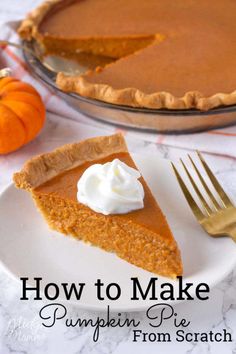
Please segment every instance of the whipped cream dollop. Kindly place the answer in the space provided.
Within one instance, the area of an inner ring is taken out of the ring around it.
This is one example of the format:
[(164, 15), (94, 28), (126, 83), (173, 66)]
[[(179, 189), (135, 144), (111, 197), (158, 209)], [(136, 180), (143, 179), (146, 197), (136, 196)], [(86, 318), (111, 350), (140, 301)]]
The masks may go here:
[(77, 186), (78, 187), (77, 198), (80, 203), (84, 204), (93, 210), (105, 215), (114, 214), (123, 214), (135, 210), (143, 208), (144, 190), (140, 181), (138, 180), (141, 176), (139, 172), (135, 169), (130, 167), (118, 159), (114, 159), (112, 162), (108, 162), (104, 164), (94, 164), (87, 168), (79, 180)]

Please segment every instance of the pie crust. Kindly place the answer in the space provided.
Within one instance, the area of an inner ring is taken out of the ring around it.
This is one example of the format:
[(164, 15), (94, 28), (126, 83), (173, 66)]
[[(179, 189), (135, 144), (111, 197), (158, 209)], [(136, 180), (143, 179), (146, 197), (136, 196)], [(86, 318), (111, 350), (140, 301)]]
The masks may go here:
[(179, 249), (163, 214), (142, 176), (140, 180), (145, 191), (144, 208), (124, 214), (103, 215), (78, 202), (77, 197), (77, 182), (87, 167), (94, 163), (105, 163), (117, 158), (134, 168), (137, 168), (128, 152), (123, 136), (119, 134), (114, 135), (89, 139), (79, 143), (66, 145), (46, 154), (35, 157), (25, 164), (21, 171), (14, 174), (13, 179), (17, 188), (24, 189), (30, 192), (38, 208), (51, 228), (66, 235), (71, 235), (78, 239), (99, 247), (109, 252), (113, 252), (123, 259), (135, 265), (154, 273), (174, 278), (178, 275), (182, 275), (182, 264)]
[(21, 37), (21, 38), (29, 41), (33, 39), (34, 38), (39, 38), (41, 37), (38, 31), (38, 26), (43, 19), (46, 14), (56, 5), (60, 3), (64, 0), (46, 0), (34, 10), (28, 14), (27, 19), (23, 20), (19, 28), (18, 29), (18, 33)]
[(29, 191), (35, 188), (63, 172), (69, 170), (85, 163), (86, 162), (101, 159), (106, 157), (113, 153), (128, 152), (127, 147), (122, 134), (113, 134), (115, 135), (92, 138), (77, 143), (65, 145), (54, 150), (54, 151), (37, 156), (31, 159), (26, 163), (21, 171), (14, 174), (14, 182), (17, 188), (24, 189)]
[(65, 92), (74, 92), (83, 96), (114, 104), (136, 107), (143, 107), (153, 109), (161, 109), (165, 108), (170, 109), (191, 109), (195, 108), (204, 111), (206, 111), (219, 106), (226, 106), (236, 104), (236, 90), (230, 93), (231, 94), (218, 93), (210, 97), (205, 97), (200, 92), (196, 91), (187, 92), (183, 97), (177, 97), (167, 92), (158, 92), (151, 94), (147, 94), (135, 88), (116, 89), (109, 85), (103, 84), (94, 84), (85, 79), (92, 72), (88, 72), (86, 75), (76, 76), (68, 76), (61, 72), (57, 76), (56, 82), (58, 87)]
[[(99, 68), (95, 71), (90, 71), (80, 76), (68, 76), (59, 72), (56, 81), (59, 88), (66, 92), (74, 92), (86, 97), (100, 100), (109, 103), (137, 107), (142, 107), (160, 109), (164, 108), (171, 109), (192, 109), (208, 110), (220, 106), (226, 106), (236, 104), (236, 82), (234, 87), (234, 82), (225, 86), (231, 88), (225, 92), (217, 92), (213, 94), (212, 88), (209, 95), (200, 90), (196, 90), (195, 87), (187, 89), (184, 93), (178, 95), (170, 90), (164, 90), (151, 92), (141, 89), (137, 86), (129, 86), (122, 88), (116, 87), (116, 81), (112, 84), (105, 82), (100, 82), (97, 78), (110, 68), (116, 66), (116, 62), (107, 65), (103, 68)], [(56, 6), (65, 6), (72, 3), (75, 0), (47, 0), (30, 14), (22, 23), (18, 31), (21, 37), (27, 40), (36, 39), (42, 46), (49, 47), (52, 45), (52, 50), (58, 53), (64, 49), (67, 52), (74, 52), (78, 47), (85, 51), (113, 56), (122, 60), (129, 60), (129, 55), (131, 56), (163, 40), (165, 41), (165, 33), (159, 33), (127, 38), (85, 38), (81, 37), (74, 39), (67, 43), (60, 36), (57, 38), (47, 38), (40, 33), (39, 26), (42, 21), (49, 12)], [(213, 30), (209, 24), (209, 31), (207, 31), (208, 25), (206, 23), (206, 33), (201, 30), (201, 22), (199, 25), (199, 36), (209, 36)], [(227, 71), (228, 78), (224, 76), (224, 71), (222, 70), (222, 81), (228, 82), (231, 74)], [(227, 65), (222, 60), (222, 69), (224, 69)], [(203, 10), (206, 9), (205, 3), (202, 1)], [(186, 77), (182, 77), (180, 81), (184, 82)], [(209, 3), (209, 8), (216, 5)], [(225, 9), (230, 14), (230, 10), (228, 10), (226, 4)], [(209, 50), (206, 55), (212, 56)], [(176, 60), (178, 60), (178, 52), (176, 52)], [(215, 35), (216, 39), (218, 34), (216, 31)], [(174, 32), (173, 38), (177, 36)], [(231, 54), (226, 52), (226, 56)], [(212, 66), (211, 61), (208, 66)], [(223, 29), (224, 24), (220, 25)], [(195, 33), (197, 27), (194, 27)], [(219, 0), (216, 4), (220, 4)], [(227, 17), (223, 20), (226, 21)]]

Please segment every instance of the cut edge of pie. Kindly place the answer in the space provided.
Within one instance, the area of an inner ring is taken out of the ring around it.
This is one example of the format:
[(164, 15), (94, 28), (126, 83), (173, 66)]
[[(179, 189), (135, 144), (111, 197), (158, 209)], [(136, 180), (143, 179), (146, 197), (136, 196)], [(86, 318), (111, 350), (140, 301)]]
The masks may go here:
[[(78, 143), (66, 145), (46, 154), (35, 157), (26, 163), (20, 172), (14, 174), (13, 179), (16, 187), (31, 192), (33, 199), (49, 225), (53, 229), (67, 235), (71, 235), (79, 239), (101, 248), (109, 252), (114, 252), (121, 258), (137, 266), (154, 273), (173, 278), (183, 273), (179, 249), (162, 212), (143, 178), (142, 183), (147, 197), (144, 208), (127, 214), (109, 215), (108, 216), (95, 212), (75, 199), (64, 197), (52, 190), (45, 190), (46, 183), (55, 183), (53, 178), (59, 178), (59, 184), (64, 173), (71, 178), (71, 172), (79, 168), (83, 169), (87, 162), (94, 163), (100, 163), (101, 159), (125, 154), (132, 167), (136, 165), (129, 154), (124, 138), (120, 133), (115, 135), (93, 138)], [(146, 222), (146, 213), (150, 212), (154, 213), (152, 218), (157, 225), (150, 226), (150, 220)]]
[[(116, 88), (109, 84), (93, 82), (89, 80), (95, 72), (106, 70), (106, 66), (103, 68), (97, 68), (97, 71), (90, 71), (80, 76), (68, 76), (62, 73), (58, 73), (56, 82), (59, 88), (66, 92), (74, 92), (82, 96), (113, 104), (144, 108), (157, 109), (197, 109), (205, 111), (221, 106), (228, 106), (236, 103), (236, 90), (229, 92), (217, 92), (208, 96), (199, 91), (193, 90), (189, 91), (179, 96), (170, 92), (160, 91), (148, 93), (135, 87)], [(18, 31), (21, 37), (27, 40), (35, 39), (49, 52), (59, 53), (63, 50), (68, 53), (76, 51), (77, 48), (94, 54), (110, 56), (118, 59), (134, 54), (150, 45), (156, 41), (162, 41), (165, 37), (162, 33), (150, 35), (111, 38), (107, 37), (97, 37), (89, 38), (83, 37), (67, 40), (51, 36), (42, 35), (39, 30), (39, 26), (41, 22), (47, 14), (54, 6), (58, 6), (73, 2), (75, 0), (67, 0), (66, 2), (61, 0), (48, 0), (43, 3), (31, 13), (28, 16), (22, 23)], [(115, 65), (115, 62), (107, 65)]]
[(33, 39), (37, 40), (45, 54), (67, 54), (69, 57), (79, 50), (96, 55), (108, 57), (115, 59), (121, 58), (131, 54), (141, 49), (146, 47), (154, 41), (163, 41), (164, 36), (160, 34), (138, 35), (129, 36), (109, 37), (110, 36), (89, 38), (85, 37), (65, 39), (52, 36), (48, 34), (41, 34), (39, 28), (40, 24), (50, 11), (55, 7), (65, 6), (65, 1), (68, 5), (76, 0), (48, 0), (40, 5), (33, 11), (22, 22), (18, 29), (18, 33), (22, 39), (29, 41)]

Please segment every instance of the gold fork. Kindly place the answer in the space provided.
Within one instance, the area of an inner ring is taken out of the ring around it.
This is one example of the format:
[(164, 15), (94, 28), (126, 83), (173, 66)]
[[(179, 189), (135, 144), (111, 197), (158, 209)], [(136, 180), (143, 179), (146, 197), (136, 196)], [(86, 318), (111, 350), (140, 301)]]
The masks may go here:
[(179, 184), (189, 205), (198, 221), (208, 234), (214, 237), (229, 236), (236, 242), (236, 209), (235, 207), (225, 192), (202, 156), (199, 151), (197, 152), (199, 159), (213, 186), (218, 195), (220, 202), (217, 201), (211, 190), (210, 190), (206, 181), (189, 154), (188, 156), (201, 184), (207, 195), (210, 202), (208, 202), (194, 180), (188, 169), (181, 158), (180, 160), (191, 184), (199, 199), (202, 209), (198, 205), (195, 200), (178, 171), (173, 163), (172, 164), (173, 169)]

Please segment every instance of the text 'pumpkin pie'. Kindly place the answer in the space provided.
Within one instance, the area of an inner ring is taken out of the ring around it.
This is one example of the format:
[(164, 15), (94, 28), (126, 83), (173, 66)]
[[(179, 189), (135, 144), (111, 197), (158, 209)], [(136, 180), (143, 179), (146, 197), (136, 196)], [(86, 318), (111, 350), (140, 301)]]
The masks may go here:
[(75, 92), (81, 95), (111, 103), (136, 107), (182, 109), (196, 108), (205, 110), (224, 105), (231, 105), (236, 103), (236, 50), (235, 46), (236, 28), (235, 14), (236, 10), (236, 2), (231, 0), (184, 0), (178, 1), (166, 0), (48, 0), (28, 16), (23, 22), (19, 30), (21, 37), (28, 40), (34, 39), (43, 46), (47, 53), (75, 53), (82, 50), (90, 53), (109, 56), (118, 59), (103, 68), (99, 68), (79, 76), (69, 76), (59, 73), (57, 79), (57, 85), (63, 90), (69, 92)]
[(77, 238), (86, 241), (107, 251), (116, 253), (121, 258), (139, 267), (158, 274), (170, 277), (175, 277), (182, 274), (182, 265), (179, 250), (164, 216), (144, 179), (139, 178), (144, 190), (144, 208), (121, 214), (104, 215), (77, 201), (77, 182), (88, 167), (95, 164), (103, 164), (114, 159), (118, 159), (130, 167), (137, 169), (127, 149), (123, 136), (119, 134), (89, 139), (75, 144), (66, 145), (52, 152), (35, 157), (26, 163), (22, 170), (13, 176), (16, 187), (30, 191), (37, 206), (44, 216), (50, 227), (67, 235), (72, 235)]

